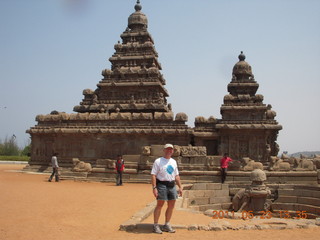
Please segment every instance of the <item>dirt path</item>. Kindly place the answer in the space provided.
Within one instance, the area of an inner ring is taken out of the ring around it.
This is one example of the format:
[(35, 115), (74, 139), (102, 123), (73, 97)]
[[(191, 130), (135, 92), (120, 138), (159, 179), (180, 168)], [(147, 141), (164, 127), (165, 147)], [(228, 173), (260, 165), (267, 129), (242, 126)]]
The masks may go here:
[[(154, 200), (150, 185), (144, 184), (125, 184), (122, 188), (110, 183), (89, 183), (69, 181), (53, 182), (47, 182), (48, 175), (37, 175), (21, 173), (11, 171), (23, 169), (23, 165), (0, 165), (0, 240), (58, 240), (81, 240), (126, 239), (148, 240), (153, 239), (200, 239), (229, 240), (234, 239), (241, 240), (253, 238), (258, 239), (288, 239), (292, 240), (311, 239), (317, 239), (320, 235), (320, 228), (306, 229), (280, 230), (229, 231), (213, 232), (179, 230), (174, 234), (167, 234), (157, 235), (147, 232), (140, 232), (130, 233), (118, 231), (119, 225), (127, 220), (136, 212)], [(196, 223), (201, 224), (212, 220), (201, 214), (193, 214), (182, 211), (175, 211), (172, 221), (175, 224), (191, 224)], [(145, 222), (152, 223), (152, 218), (148, 218)]]

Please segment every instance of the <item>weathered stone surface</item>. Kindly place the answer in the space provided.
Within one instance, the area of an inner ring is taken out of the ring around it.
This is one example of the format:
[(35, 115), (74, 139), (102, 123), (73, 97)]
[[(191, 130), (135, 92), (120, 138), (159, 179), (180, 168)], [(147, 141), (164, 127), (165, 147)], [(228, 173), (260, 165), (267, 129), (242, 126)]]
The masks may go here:
[(243, 161), (243, 170), (246, 171), (253, 171), (255, 169), (259, 169), (263, 170), (263, 164), (260, 162), (256, 162), (252, 159), (246, 157), (242, 159)]
[(312, 160), (310, 159), (298, 158), (294, 158), (294, 170), (299, 171), (314, 171), (316, 168), (316, 166), (314, 165)]
[(210, 198), (210, 202), (208, 202), (214, 204), (219, 203), (230, 203), (230, 197), (228, 196), (224, 196), (226, 197), (220, 197)]
[(222, 190), (222, 188), (223, 184), (217, 183), (208, 183), (206, 187), (206, 189), (211, 190)]
[(222, 231), (223, 229), (223, 227), (221, 225), (214, 222), (211, 222), (209, 225), (210, 230), (213, 231)]
[(193, 185), (192, 190), (207, 190), (207, 183), (197, 183)]
[(139, 162), (140, 158), (140, 155), (123, 155), (123, 159), (127, 162), (137, 162), (135, 163)]
[(281, 159), (276, 156), (270, 156), (269, 159), (269, 170), (272, 171), (289, 171), (291, 168), (290, 164), (287, 162), (285, 162)]
[(152, 156), (161, 157), (163, 154), (163, 145), (151, 145), (151, 154)]
[(192, 224), (194, 225), (189, 225), (187, 229), (190, 231), (195, 231), (199, 229), (197, 224)]
[(189, 198), (189, 202), (188, 206), (193, 205), (202, 205), (209, 204), (209, 198), (207, 197), (195, 197), (193, 198)]
[(73, 158), (73, 167), (72, 171), (79, 172), (91, 172), (92, 170), (91, 164), (90, 163), (86, 163), (76, 158)]

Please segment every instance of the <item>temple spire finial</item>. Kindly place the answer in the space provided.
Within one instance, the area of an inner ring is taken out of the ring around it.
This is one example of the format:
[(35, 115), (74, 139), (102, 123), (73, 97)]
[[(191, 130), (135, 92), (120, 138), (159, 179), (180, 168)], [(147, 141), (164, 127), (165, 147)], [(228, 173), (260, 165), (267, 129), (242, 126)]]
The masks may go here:
[(141, 11), (142, 7), (140, 3), (140, 0), (137, 0), (135, 7), (134, 7), (136, 11)]
[(239, 56), (238, 55), (239, 61), (244, 61), (246, 57), (243, 53), (243, 52), (242, 50)]

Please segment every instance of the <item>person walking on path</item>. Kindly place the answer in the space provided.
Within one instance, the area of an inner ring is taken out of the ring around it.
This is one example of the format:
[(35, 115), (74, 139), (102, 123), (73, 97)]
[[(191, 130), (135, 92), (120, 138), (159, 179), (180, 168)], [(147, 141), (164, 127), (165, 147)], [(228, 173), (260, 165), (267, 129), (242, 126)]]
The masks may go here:
[(122, 155), (118, 155), (117, 158), (116, 164), (115, 168), (117, 172), (116, 181), (116, 185), (119, 186), (123, 185), (122, 180), (122, 176), (124, 169), (125, 165), (124, 167), (124, 160), (122, 159)]
[[(162, 231), (173, 233), (176, 231), (172, 229), (170, 224), (170, 220), (172, 216), (175, 203), (177, 196), (176, 183), (179, 188), (178, 192), (181, 197), (183, 188), (182, 188), (178, 169), (176, 161), (172, 157), (174, 150), (172, 144), (166, 144), (163, 150), (165, 155), (155, 160), (152, 169), (151, 174), (152, 190), (154, 195), (157, 200), (157, 204), (154, 213), (154, 221), (153, 232), (158, 234), (162, 234)], [(161, 213), (162, 208), (165, 202), (167, 200), (167, 208), (165, 214), (165, 224), (161, 229), (158, 223)]]
[(220, 161), (221, 177), (221, 182), (224, 183), (225, 179), (226, 179), (228, 166), (229, 162), (232, 162), (233, 161), (230, 157), (229, 158), (227, 153), (225, 153), (223, 159), (222, 157)]
[(48, 180), (50, 183), (52, 180), (53, 176), (55, 176), (55, 181), (58, 182), (59, 182), (59, 174), (58, 169), (59, 169), (57, 157), (58, 155), (58, 153), (54, 153), (51, 159), (52, 167), (53, 168), (52, 173)]

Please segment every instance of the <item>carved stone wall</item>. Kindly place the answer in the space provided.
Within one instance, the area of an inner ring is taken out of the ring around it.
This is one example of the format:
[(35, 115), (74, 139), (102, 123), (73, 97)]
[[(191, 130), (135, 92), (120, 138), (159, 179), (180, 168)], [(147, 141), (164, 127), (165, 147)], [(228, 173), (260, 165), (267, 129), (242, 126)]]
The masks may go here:
[(153, 144), (165, 143), (169, 142), (180, 145), (186, 145), (189, 141), (189, 136), (187, 132), (184, 134), (133, 134), (126, 134), (122, 133), (118, 134), (105, 134), (101, 133), (83, 134), (79, 133), (75, 134), (43, 134), (39, 136), (32, 136), (32, 150), (30, 164), (49, 163), (53, 152), (58, 152), (60, 161), (68, 164), (72, 164), (72, 158), (78, 158), (82, 161), (93, 163), (98, 159), (105, 158), (115, 159), (118, 154), (129, 155), (140, 154), (142, 146)]

